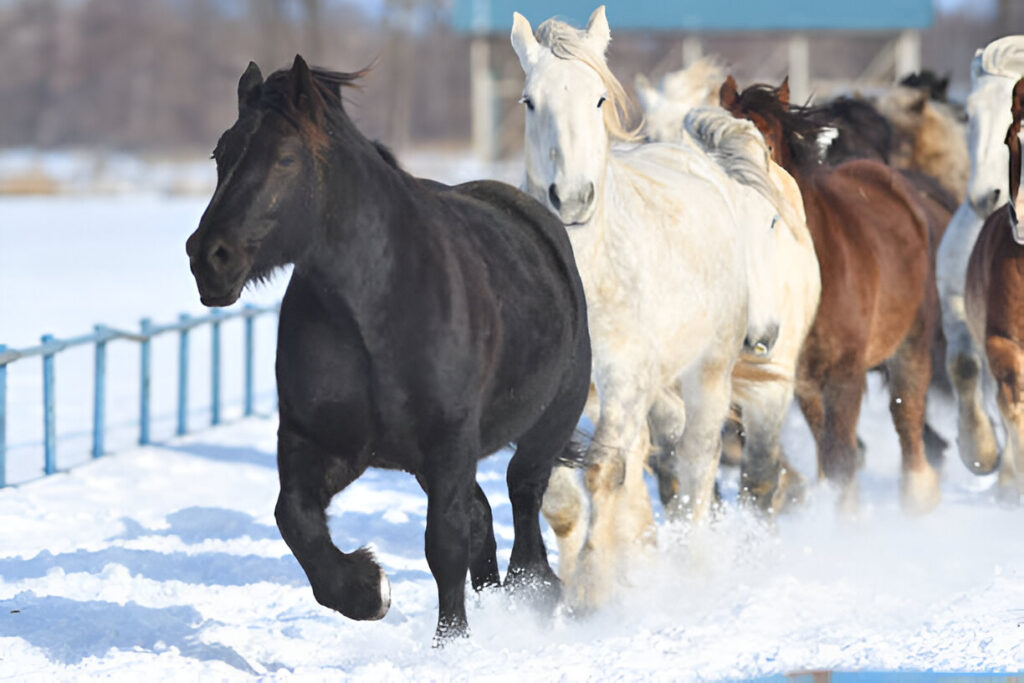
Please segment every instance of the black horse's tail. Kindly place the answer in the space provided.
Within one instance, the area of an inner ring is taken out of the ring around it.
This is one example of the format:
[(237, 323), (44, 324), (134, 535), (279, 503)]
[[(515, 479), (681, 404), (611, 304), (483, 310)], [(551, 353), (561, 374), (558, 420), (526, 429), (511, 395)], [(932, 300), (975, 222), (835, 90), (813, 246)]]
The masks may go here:
[(577, 427), (569, 441), (557, 457), (555, 465), (568, 468), (579, 469), (583, 467), (585, 458), (592, 436), (584, 431)]

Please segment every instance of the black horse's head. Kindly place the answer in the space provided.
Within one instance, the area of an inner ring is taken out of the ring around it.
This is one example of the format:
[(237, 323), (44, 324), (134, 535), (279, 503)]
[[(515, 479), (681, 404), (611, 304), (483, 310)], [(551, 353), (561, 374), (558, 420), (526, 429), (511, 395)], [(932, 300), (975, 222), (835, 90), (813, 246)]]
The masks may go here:
[(247, 282), (267, 277), (275, 268), (296, 261), (311, 244), (311, 231), (319, 213), (321, 176), (318, 171), (329, 144), (325, 120), (332, 108), (340, 111), (340, 86), (349, 84), (360, 75), (312, 71), (299, 55), (291, 68), (273, 73), (265, 82), (257, 65), (251, 62), (238, 83), (238, 120), (220, 137), (213, 155), (217, 163), (217, 187), (196, 231), (188, 238), (186, 249), (203, 305), (224, 307), (236, 301)]

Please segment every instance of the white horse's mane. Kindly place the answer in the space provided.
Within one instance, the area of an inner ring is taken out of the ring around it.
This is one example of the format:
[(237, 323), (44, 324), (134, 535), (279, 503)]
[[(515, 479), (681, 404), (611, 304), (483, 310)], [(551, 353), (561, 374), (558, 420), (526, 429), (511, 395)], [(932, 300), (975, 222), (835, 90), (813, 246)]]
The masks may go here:
[(631, 117), (631, 102), (622, 86), (609, 69), (603, 55), (595, 52), (587, 42), (587, 32), (576, 28), (558, 19), (552, 18), (541, 23), (536, 32), (538, 42), (549, 49), (557, 58), (578, 60), (596, 72), (607, 89), (607, 98), (609, 106), (604, 108), (604, 116), (608, 131), (614, 138), (625, 141), (634, 141), (638, 139), (641, 124), (629, 129), (627, 122)]
[(972, 76), (990, 75), (1008, 77), (1016, 79), (1024, 75), (1024, 35), (1010, 35), (996, 40), (990, 43), (983, 49), (978, 50), (972, 63)]
[(711, 97), (717, 103), (718, 89), (726, 78), (726, 65), (720, 57), (712, 54), (704, 56), (686, 68), (666, 74), (661, 79), (661, 92), (671, 100), (681, 102), (693, 107), (712, 103)]
[(788, 226), (792, 227), (800, 224), (791, 207), (769, 175), (770, 152), (761, 134), (753, 123), (745, 119), (738, 119), (725, 110), (718, 107), (699, 107), (689, 111), (684, 118), (684, 126), (687, 132), (722, 169), (730, 177), (742, 184), (752, 187), (771, 203)]

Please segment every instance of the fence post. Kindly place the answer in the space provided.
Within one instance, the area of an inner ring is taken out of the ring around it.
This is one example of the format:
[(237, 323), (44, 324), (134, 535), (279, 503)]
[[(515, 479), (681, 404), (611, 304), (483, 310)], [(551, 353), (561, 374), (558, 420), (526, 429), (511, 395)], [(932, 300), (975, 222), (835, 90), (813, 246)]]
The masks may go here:
[[(183, 327), (179, 333), (179, 368), (177, 425), (176, 434), (180, 436), (185, 434), (187, 430), (187, 402), (188, 380), (188, 335), (189, 331), (187, 327)], [(186, 324), (191, 317), (187, 314), (179, 314), (179, 323)]]
[(254, 319), (255, 313), (253, 305), (247, 304), (245, 307), (245, 314), (244, 323), (245, 327), (244, 378), (245, 382), (244, 393), (244, 415), (248, 417), (253, 415), (253, 352), (254, 330)]
[[(43, 353), (44, 422), (44, 452), (45, 458), (44, 469), (45, 475), (56, 473), (56, 445), (54, 375), (54, 358), (52, 353)], [(51, 335), (42, 335), (41, 342), (45, 345), (51, 343), (55, 338)]]
[(140, 321), (140, 333), (143, 338), (140, 344), (140, 407), (139, 430), (139, 445), (147, 445), (150, 441), (150, 380), (151, 376), (150, 341), (150, 332), (152, 325), (150, 318), (145, 318)]
[[(6, 378), (7, 364), (0, 364), (0, 487), (6, 486)], [(4, 354), (7, 348), (5, 344), (0, 344), (0, 355)]]
[[(220, 421), (220, 356), (221, 324), (219, 319), (215, 319), (211, 324), (211, 425), (218, 425)], [(217, 318), (222, 315), (222, 311), (215, 309), (212, 314)]]
[[(104, 449), (105, 395), (106, 355), (106, 339), (100, 337), (95, 345), (94, 380), (94, 409), (93, 432), (93, 457), (98, 458), (102, 456)], [(93, 328), (98, 336), (104, 334), (105, 328), (101, 325), (97, 325)]]

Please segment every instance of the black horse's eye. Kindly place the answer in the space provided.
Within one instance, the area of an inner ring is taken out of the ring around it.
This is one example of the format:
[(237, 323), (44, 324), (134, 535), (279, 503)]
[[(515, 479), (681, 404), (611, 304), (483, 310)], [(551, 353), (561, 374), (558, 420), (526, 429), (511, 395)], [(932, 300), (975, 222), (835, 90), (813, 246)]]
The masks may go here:
[(597, 108), (601, 108), (601, 106), (605, 103), (606, 99), (606, 97), (605, 96), (601, 96), (597, 104)]
[(291, 156), (285, 156), (278, 160), (277, 164), (281, 167), (288, 167), (294, 164), (295, 158)]
[(523, 95), (519, 100), (520, 103), (525, 104), (528, 110), (533, 111), (534, 109), (534, 104), (528, 95)]

